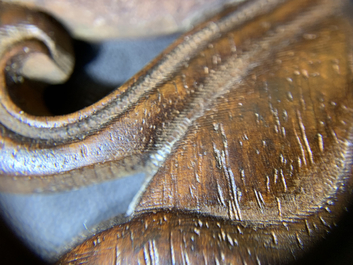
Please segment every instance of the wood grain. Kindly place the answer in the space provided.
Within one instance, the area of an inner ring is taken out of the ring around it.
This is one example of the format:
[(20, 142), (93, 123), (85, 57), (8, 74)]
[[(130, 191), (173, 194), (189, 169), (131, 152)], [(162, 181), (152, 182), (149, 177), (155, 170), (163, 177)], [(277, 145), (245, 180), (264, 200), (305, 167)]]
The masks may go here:
[(128, 175), (138, 171), (147, 172), (146, 184), (130, 206), (131, 220), (95, 236), (63, 257), (59, 264), (133, 264), (137, 263), (168, 264), (196, 263), (203, 259), (206, 264), (279, 264), (295, 260), (306, 252), (336, 225), (351, 198), (352, 182), (351, 174), (352, 152), (352, 24), (348, 15), (351, 7), (349, 2), (324, 0), (310, 1), (267, 1), (257, 0), (244, 3), (225, 11), (182, 37), (127, 83), (96, 104), (76, 113), (58, 117), (38, 117), (24, 113), (14, 119), (17, 127), (8, 128), (2, 117), (0, 176), (0, 190), (10, 192), (44, 192), (71, 189)]

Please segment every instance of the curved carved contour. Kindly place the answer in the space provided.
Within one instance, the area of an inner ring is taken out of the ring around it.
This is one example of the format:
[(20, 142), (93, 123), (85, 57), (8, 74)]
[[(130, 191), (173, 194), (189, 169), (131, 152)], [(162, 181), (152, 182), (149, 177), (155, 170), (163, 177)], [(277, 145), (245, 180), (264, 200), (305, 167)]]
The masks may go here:
[(32, 123), (33, 130), (14, 133), (3, 123), (1, 136), (0, 189), (9, 192), (42, 192), (70, 189), (128, 175), (138, 171), (146, 171), (148, 175), (144, 186), (130, 207), (132, 220), (93, 237), (64, 257), (61, 263), (78, 264), (84, 261), (91, 264), (135, 263), (139, 261), (163, 263), (197, 261), (202, 255), (212, 263), (231, 261), (235, 263), (281, 263), (300, 256), (331, 228), (340, 217), (350, 195), (352, 152), (352, 23), (343, 11), (349, 7), (349, 2), (324, 0), (307, 1), (253, 0), (228, 10), (182, 37), (148, 66), (120, 88), (98, 103), (79, 112), (61, 117), (44, 117), (45, 125)]

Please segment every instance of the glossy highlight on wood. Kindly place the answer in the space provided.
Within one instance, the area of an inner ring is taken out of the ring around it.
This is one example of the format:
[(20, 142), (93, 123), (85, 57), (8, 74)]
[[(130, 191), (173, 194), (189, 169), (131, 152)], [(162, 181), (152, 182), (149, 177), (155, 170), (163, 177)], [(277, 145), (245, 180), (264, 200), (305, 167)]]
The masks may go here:
[(136, 263), (157, 264), (174, 264), (204, 262), (209, 264), (281, 264), (299, 258), (334, 227), (351, 199), (353, 68), (352, 22), (348, 15), (351, 5), (348, 1), (333, 1), (327, 0), (305, 1), (255, 0), (246, 2), (227, 10), (184, 35), (132, 79), (99, 102), (79, 112), (64, 116), (36, 118), (27, 114), (18, 119), (18, 131), (2, 125), (1, 137), (0, 190), (8, 192), (51, 192), (77, 188), (143, 171), (147, 173), (145, 184), (130, 206), (131, 220), (101, 233), (88, 240), (63, 257), (59, 264), (132, 264)]

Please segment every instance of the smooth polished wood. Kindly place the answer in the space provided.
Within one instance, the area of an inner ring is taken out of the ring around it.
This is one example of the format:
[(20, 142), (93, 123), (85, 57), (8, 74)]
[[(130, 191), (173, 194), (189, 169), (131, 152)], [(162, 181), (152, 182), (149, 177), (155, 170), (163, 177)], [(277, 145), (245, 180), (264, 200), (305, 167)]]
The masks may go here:
[(300, 257), (334, 227), (350, 201), (352, 186), (351, 170), (352, 156), (352, 25), (348, 14), (351, 7), (348, 2), (324, 0), (310, 1), (257, 1), (246, 2), (228, 10), (179, 39), (154, 61), (124, 85), (96, 104), (76, 113), (59, 117), (39, 117), (23, 113), (11, 117), (11, 122), (4, 121), (1, 114), (2, 134), (0, 190), (11, 192), (44, 192), (71, 189), (143, 171), (148, 174), (145, 184), (130, 208), (131, 220), (93, 237), (63, 257), (59, 264), (133, 264), (138, 262), (167, 264), (194, 263), (201, 260), (213, 264), (233, 263), (238, 264), (281, 264)]

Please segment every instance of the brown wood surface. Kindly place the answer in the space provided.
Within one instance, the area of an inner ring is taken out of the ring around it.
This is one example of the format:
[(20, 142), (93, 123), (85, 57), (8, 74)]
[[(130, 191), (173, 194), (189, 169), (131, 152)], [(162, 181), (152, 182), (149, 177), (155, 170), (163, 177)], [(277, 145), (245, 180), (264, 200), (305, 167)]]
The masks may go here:
[[(94, 105), (70, 115), (55, 117), (40, 117), (23, 112), (14, 102), (2, 102), (0, 110), (1, 134), (0, 191), (25, 193), (56, 191), (77, 188), (142, 171), (148, 174), (145, 184), (130, 209), (132, 219), (95, 236), (68, 253), (59, 264), (192, 264), (196, 263), (215, 264), (280, 264), (295, 260), (309, 250), (336, 225), (349, 203), (352, 189), (351, 167), (352, 159), (352, 24), (349, 17), (351, 5), (345, 1), (315, 0), (269, 1), (253, 0), (227, 10), (182, 37), (128, 82)], [(6, 96), (6, 85), (2, 76), (2, 93)]]

